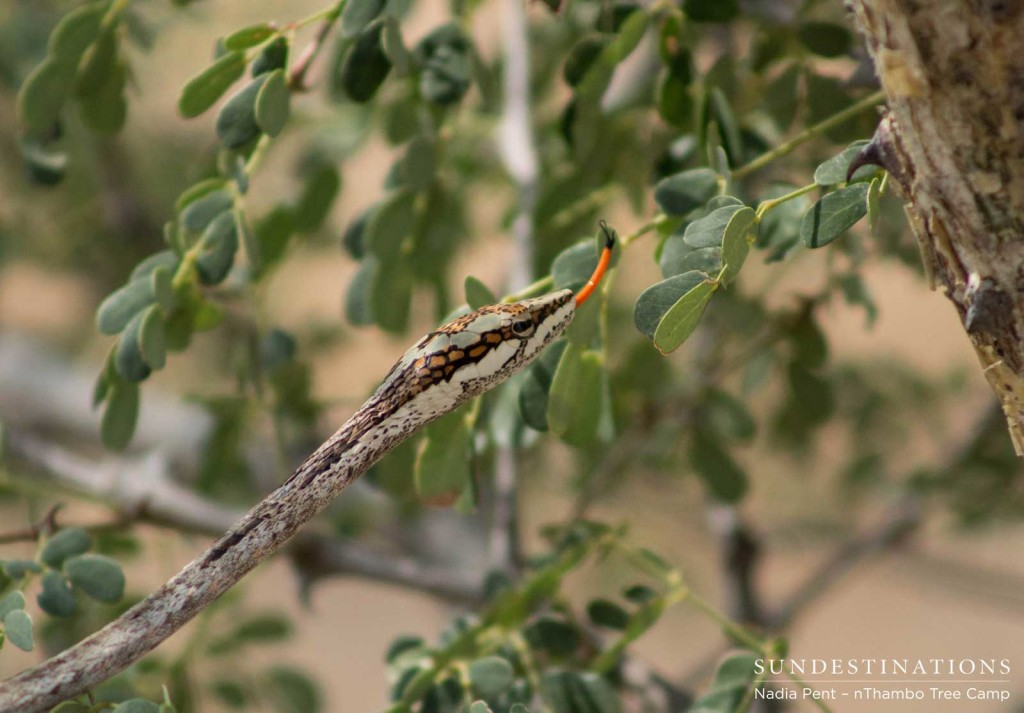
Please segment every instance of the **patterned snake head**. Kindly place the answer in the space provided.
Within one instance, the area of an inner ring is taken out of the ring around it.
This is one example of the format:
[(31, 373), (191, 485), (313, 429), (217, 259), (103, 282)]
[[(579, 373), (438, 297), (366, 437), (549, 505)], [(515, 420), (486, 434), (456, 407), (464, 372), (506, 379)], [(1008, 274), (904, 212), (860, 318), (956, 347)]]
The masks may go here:
[(429, 401), (429, 410), (445, 408), (483, 392), (519, 371), (531, 362), (564, 331), (573, 318), (576, 306), (573, 293), (568, 289), (509, 304), (488, 305), (459, 317), (428, 334), (409, 350), (390, 371), (375, 395)]

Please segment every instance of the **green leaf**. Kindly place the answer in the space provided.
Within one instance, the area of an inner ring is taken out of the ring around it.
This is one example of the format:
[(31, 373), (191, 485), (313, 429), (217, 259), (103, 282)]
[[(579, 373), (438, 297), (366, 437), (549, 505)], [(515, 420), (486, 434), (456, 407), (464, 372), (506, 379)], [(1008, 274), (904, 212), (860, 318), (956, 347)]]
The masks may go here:
[(51, 33), (48, 43), (48, 54), (54, 59), (77, 66), (83, 55), (99, 34), (102, 20), (107, 8), (107, 2), (91, 2), (76, 8), (63, 17)]
[(326, 163), (321, 163), (311, 170), (305, 182), (303, 190), (294, 211), (294, 225), (296, 230), (300, 232), (312, 232), (319, 228), (327, 217), (341, 186), (341, 179), (337, 168), (333, 165)]
[(33, 650), (34, 644), (32, 619), (29, 614), (20, 608), (7, 613), (3, 618), (4, 633), (8, 641), (19, 649), (27, 652)]
[(756, 213), (752, 208), (744, 207), (734, 213), (726, 227), (722, 241), (722, 258), (725, 265), (725, 270), (722, 276), (723, 283), (728, 283), (738, 274), (749, 252), (750, 247), (756, 239), (757, 224)]
[(318, 713), (322, 708), (321, 697), (316, 685), (302, 672), (282, 666), (277, 666), (270, 669), (266, 677), (266, 684), (273, 709), (279, 713)]
[(494, 713), (490, 708), (485, 701), (479, 700), (472, 703), (469, 709), (469, 713)]
[(252, 64), (251, 74), (253, 78), (272, 71), (285, 68), (287, 63), (289, 44), (286, 37), (279, 36), (265, 46)]
[(341, 16), (341, 35), (346, 38), (355, 38), (371, 22), (382, 13), (387, 4), (387, 0), (347, 0)]
[(166, 333), (164, 317), (159, 306), (151, 305), (143, 315), (138, 334), (138, 345), (141, 356), (146, 365), (155, 370), (162, 369), (166, 363)]
[(389, 15), (384, 18), (384, 25), (381, 37), (381, 44), (384, 51), (391, 63), (397, 77), (405, 77), (412, 71), (413, 65), (412, 55), (406, 47), (402, 37), (400, 24), (394, 16)]
[(173, 285), (173, 281), (174, 269), (168, 267), (160, 266), (154, 269), (149, 276), (154, 296), (158, 305), (166, 312), (173, 310), (177, 301)]
[(243, 50), (260, 44), (275, 35), (277, 31), (273, 27), (266, 23), (260, 23), (237, 30), (224, 38), (223, 43), (224, 48), (229, 51)]
[(472, 276), (467, 276), (464, 282), (464, 286), (467, 302), (471, 309), (477, 309), (483, 306), (497, 303), (499, 300), (482, 281)]
[(689, 83), (670, 72), (665, 72), (658, 86), (657, 99), (657, 107), (660, 115), (668, 123), (680, 129), (687, 129), (692, 125), (695, 107), (695, 103), (691, 95)]
[(397, 260), (389, 263), (382, 263), (380, 268), (374, 273), (374, 281), (370, 288), (370, 310), (378, 326), (386, 332), (401, 333), (409, 327), (409, 312), (413, 296), (413, 270), (406, 261)]
[(550, 655), (558, 657), (569, 657), (580, 647), (581, 639), (578, 629), (570, 623), (551, 616), (542, 616), (529, 624), (524, 630), (524, 637), (531, 648), (547, 651)]
[[(2, 598), (0, 598), (0, 619), (4, 618), (9, 612), (24, 609), (26, 602), (23, 592), (15, 590), (10, 592)], [(12, 576), (7, 567), (8, 562), (4, 564), (4, 572), (10, 579), (15, 580), (20, 579), (28, 569), (19, 569), (21, 570), (13, 573), (18, 576)]]
[(215, 177), (202, 180), (186, 188), (177, 198), (175, 204), (175, 210), (179, 214), (188, 206), (199, 199), (215, 191), (225, 188), (229, 180), (222, 177)]
[(658, 326), (665, 314), (685, 295), (707, 280), (709, 276), (697, 271), (691, 271), (683, 274), (674, 276), (653, 285), (645, 290), (638, 298), (634, 308), (634, 323), (637, 329), (653, 340)]
[(106, 407), (101, 422), (101, 437), (107, 448), (117, 451), (123, 450), (131, 440), (138, 417), (139, 389), (137, 384), (118, 380), (110, 386)]
[(145, 312), (139, 312), (130, 321), (121, 335), (117, 347), (114, 358), (114, 363), (117, 373), (128, 382), (140, 382), (146, 379), (151, 374), (151, 369), (142, 358), (139, 342), (139, 336), (142, 322)]
[(719, 192), (719, 175), (710, 168), (696, 168), (673, 175), (661, 180), (655, 187), (655, 201), (664, 213), (674, 216), (681, 216), (704, 204)]
[(575, 343), (570, 343), (563, 353), (553, 378), (548, 396), (548, 407), (547, 418), (550, 430), (570, 445), (583, 446), (591, 444), (598, 436), (607, 388), (607, 374), (600, 353)]
[(705, 308), (715, 289), (715, 284), (707, 281), (702, 281), (679, 299), (662, 317), (655, 331), (653, 341), (657, 349), (665, 354), (675, 350), (692, 334), (699, 322)]
[(257, 97), (270, 74), (262, 74), (250, 81), (247, 85), (237, 92), (223, 105), (218, 114), (216, 122), (216, 131), (221, 144), (227, 148), (241, 148), (254, 139), (260, 134), (260, 127), (257, 122), (255, 106)]
[(29, 573), (39, 573), (43, 570), (38, 563), (33, 560), (23, 559), (9, 560), (3, 563), (3, 571), (7, 578), (14, 580), (18, 580), (24, 577)]
[(460, 409), (439, 419), (427, 427), (425, 440), (417, 456), (414, 472), (414, 480), (418, 497), (428, 502), (447, 502), (462, 493), (471, 479), (470, 459), (472, 451), (472, 433), (466, 420), (464, 411)]
[[(846, 182), (848, 168), (851, 162), (869, 142), (861, 140), (852, 143), (838, 155), (831, 158), (819, 165), (814, 172), (814, 180), (817, 185), (828, 186)], [(859, 168), (851, 178), (851, 182), (872, 176), (880, 170), (876, 166), (867, 165)]]
[(140, 279), (130, 282), (107, 297), (101, 304), (97, 312), (97, 327), (100, 332), (107, 335), (114, 335), (120, 333), (139, 312), (155, 300), (151, 281), (147, 279)]
[(216, 62), (188, 81), (184, 87), (178, 101), (178, 112), (186, 118), (196, 117), (210, 108), (245, 71), (246, 61), (245, 53), (239, 51), (230, 51), (220, 57)]
[(587, 604), (587, 612), (590, 620), (596, 625), (618, 630), (624, 630), (629, 620), (629, 615), (622, 607), (607, 599), (594, 599)]
[(411, 141), (403, 157), (393, 165), (386, 181), (386, 188), (405, 188), (415, 191), (419, 191), (428, 188), (435, 178), (437, 170), (437, 149), (436, 142), (428, 137), (418, 136)]
[(623, 592), (623, 596), (630, 601), (637, 604), (645, 604), (657, 598), (658, 595), (656, 591), (647, 585), (639, 584), (628, 588)]
[(497, 656), (489, 656), (470, 662), (468, 669), (469, 679), (474, 691), (479, 695), (488, 698), (499, 695), (511, 686), (514, 680), (514, 674), (511, 664), (504, 658)]
[(160, 706), (157, 704), (148, 700), (140, 698), (135, 698), (120, 703), (114, 707), (112, 713), (160, 713)]
[(248, 703), (248, 696), (247, 687), (238, 681), (230, 679), (221, 678), (214, 680), (211, 684), (211, 689), (219, 701), (230, 708), (238, 710), (244, 709)]
[(295, 211), (289, 207), (284, 205), (278, 205), (256, 223), (255, 231), (260, 255), (262, 259), (261, 269), (265, 271), (279, 261), (283, 255), (290, 238), (295, 231)]
[(408, 191), (402, 191), (389, 198), (378, 207), (370, 219), (366, 229), (366, 245), (371, 253), (384, 261), (389, 261), (400, 256), (402, 246), (411, 233), (414, 225), (415, 215), (415, 194)]
[(683, 11), (691, 20), (699, 22), (727, 22), (739, 16), (740, 12), (739, 0), (683, 0)]
[(21, 121), (31, 135), (40, 135), (48, 133), (53, 127), (65, 102), (70, 95), (73, 87), (76, 65), (50, 57), (45, 60), (32, 71), (21, 86), (18, 96), (18, 111)]
[(73, 586), (95, 600), (107, 603), (116, 603), (123, 597), (125, 585), (125, 577), (119, 564), (111, 558), (102, 555), (85, 554), (68, 559), (64, 564), (64, 571)]
[(471, 69), (470, 64), (471, 42), (457, 23), (451, 22), (434, 29), (418, 43), (414, 53), (421, 67), (419, 89), (424, 99), (435, 104), (445, 106), (457, 103), (469, 89)]
[(235, 199), (228, 190), (214, 190), (197, 196), (184, 203), (184, 208), (181, 213), (181, 222), (187, 230), (198, 233), (203, 231), (214, 219), (232, 208)]
[(518, 398), (519, 408), (524, 421), (530, 428), (543, 432), (548, 430), (547, 412), (548, 408), (548, 395), (552, 379), (562, 354), (568, 342), (564, 340), (559, 340), (546, 349), (528, 370), (523, 379)]
[(345, 309), (346, 319), (352, 324), (358, 326), (366, 326), (374, 323), (374, 319), (371, 305), (372, 287), (377, 278), (379, 262), (375, 256), (369, 255), (363, 260), (351, 281), (346, 292), (345, 303)]
[(812, 248), (821, 247), (833, 241), (860, 220), (867, 212), (867, 204), (866, 200), (869, 188), (868, 184), (858, 183), (844, 187), (828, 194), (816, 202), (804, 216), (801, 223), (800, 236), (806, 246)]
[(127, 102), (124, 95), (127, 78), (127, 68), (115, 53), (111, 53), (107, 66), (96, 69), (94, 84), (86, 85), (80, 80), (77, 87), (77, 97), (79, 112), (84, 124), (94, 132), (105, 134), (112, 134), (122, 130), (127, 116)]
[(748, 480), (745, 472), (719, 444), (705, 433), (698, 431), (694, 436), (690, 452), (691, 462), (695, 470), (701, 477), (714, 497), (722, 502), (733, 503), (741, 499), (746, 492), (748, 485)]
[(50, 570), (42, 574), (42, 590), (37, 596), (37, 602), (40, 608), (51, 616), (62, 617), (69, 617), (73, 615), (76, 607), (75, 599), (70, 587), (62, 575), (58, 571)]
[(385, 656), (385, 660), (389, 665), (393, 664), (404, 654), (408, 652), (423, 648), (425, 643), (422, 637), (416, 636), (403, 635), (398, 637), (392, 641), (388, 648)]
[(65, 701), (50, 711), (50, 713), (92, 713), (92, 709), (90, 706), (74, 701)]
[(200, 239), (196, 261), (197, 274), (201, 282), (209, 285), (218, 284), (225, 279), (232, 266), (238, 247), (238, 236), (233, 211), (225, 211), (215, 218), (208, 226)]
[(358, 103), (368, 102), (373, 97), (391, 70), (391, 63), (383, 47), (381, 39), (384, 23), (382, 19), (378, 19), (363, 29), (354, 40), (340, 67), (339, 74), (340, 85), (349, 98)]
[(263, 643), (283, 641), (291, 636), (293, 631), (291, 623), (285, 616), (275, 613), (265, 613), (248, 618), (233, 631), (232, 636), (242, 642)]
[(616, 67), (632, 53), (646, 32), (650, 18), (646, 10), (640, 6), (628, 5), (632, 11), (619, 27), (615, 36), (601, 51), (598, 57), (590, 62), (585, 73), (575, 88), (578, 97), (597, 102), (601, 97), (607, 88)]
[(284, 70), (280, 69), (270, 72), (258, 93), (255, 102), (255, 119), (260, 129), (269, 136), (276, 137), (283, 129), (287, 122), (290, 112), (290, 102), (291, 94), (286, 81)]
[(838, 57), (849, 53), (853, 44), (853, 38), (851, 32), (844, 26), (832, 23), (811, 21), (801, 23), (796, 34), (805, 47), (816, 54), (826, 57)]
[(73, 527), (63, 529), (56, 533), (48, 540), (41, 553), (41, 559), (47, 566), (58, 569), (66, 558), (85, 553), (92, 547), (92, 539), (88, 532), (81, 528)]
[(692, 248), (701, 248), (722, 246), (726, 229), (735, 214), (744, 207), (736, 205), (727, 205), (715, 209), (705, 216), (691, 222), (686, 227), (683, 234), (683, 241)]

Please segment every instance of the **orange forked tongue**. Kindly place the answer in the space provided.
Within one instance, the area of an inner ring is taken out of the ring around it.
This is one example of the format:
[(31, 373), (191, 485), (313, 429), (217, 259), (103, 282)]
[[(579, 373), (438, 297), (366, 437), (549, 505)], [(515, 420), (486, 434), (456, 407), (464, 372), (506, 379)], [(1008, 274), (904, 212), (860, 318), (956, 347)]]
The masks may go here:
[(600, 225), (605, 237), (605, 246), (602, 252), (597, 266), (584, 287), (576, 294), (575, 301), (576, 307), (582, 305), (584, 301), (588, 299), (593, 292), (605, 273), (610, 262), (613, 248), (615, 241), (615, 233), (607, 227), (607, 224), (602, 220)]

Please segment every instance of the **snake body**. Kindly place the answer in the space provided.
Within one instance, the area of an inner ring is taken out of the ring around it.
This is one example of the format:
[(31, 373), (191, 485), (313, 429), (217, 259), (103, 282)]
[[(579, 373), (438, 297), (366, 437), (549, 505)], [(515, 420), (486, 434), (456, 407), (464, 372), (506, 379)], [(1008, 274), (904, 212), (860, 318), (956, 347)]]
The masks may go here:
[[(305, 523), (318, 514), (350, 483), (412, 433), (523, 369), (566, 329), (582, 299), (564, 290), (524, 301), (486, 306), (456, 319), (425, 336), (397, 362), (374, 393), (343, 426), (300, 465), (291, 477), (252, 509), (244, 518), (163, 586), (95, 634), (36, 667), (0, 683), (0, 710), (4, 713), (37, 713), (82, 693), (130, 665), (186, 623), (285, 542)], [(603, 272), (610, 249), (611, 237), (598, 269)], [(584, 289), (588, 296), (600, 273)]]

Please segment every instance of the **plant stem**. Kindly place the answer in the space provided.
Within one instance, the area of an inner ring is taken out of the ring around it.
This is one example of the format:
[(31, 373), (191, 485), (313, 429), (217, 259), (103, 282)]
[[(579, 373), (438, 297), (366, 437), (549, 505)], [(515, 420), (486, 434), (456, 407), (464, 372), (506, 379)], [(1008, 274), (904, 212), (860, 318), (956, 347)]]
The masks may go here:
[(759, 204), (755, 214), (759, 221), (766, 212), (778, 205), (808, 193), (818, 188), (817, 184), (812, 183), (777, 198), (764, 201)]
[(809, 140), (818, 136), (883, 101), (886, 97), (884, 90), (879, 90), (843, 110), (804, 130), (791, 139), (748, 163), (732, 171), (730, 177), (734, 180), (742, 179), (767, 165), (773, 161), (789, 154), (802, 144)]

